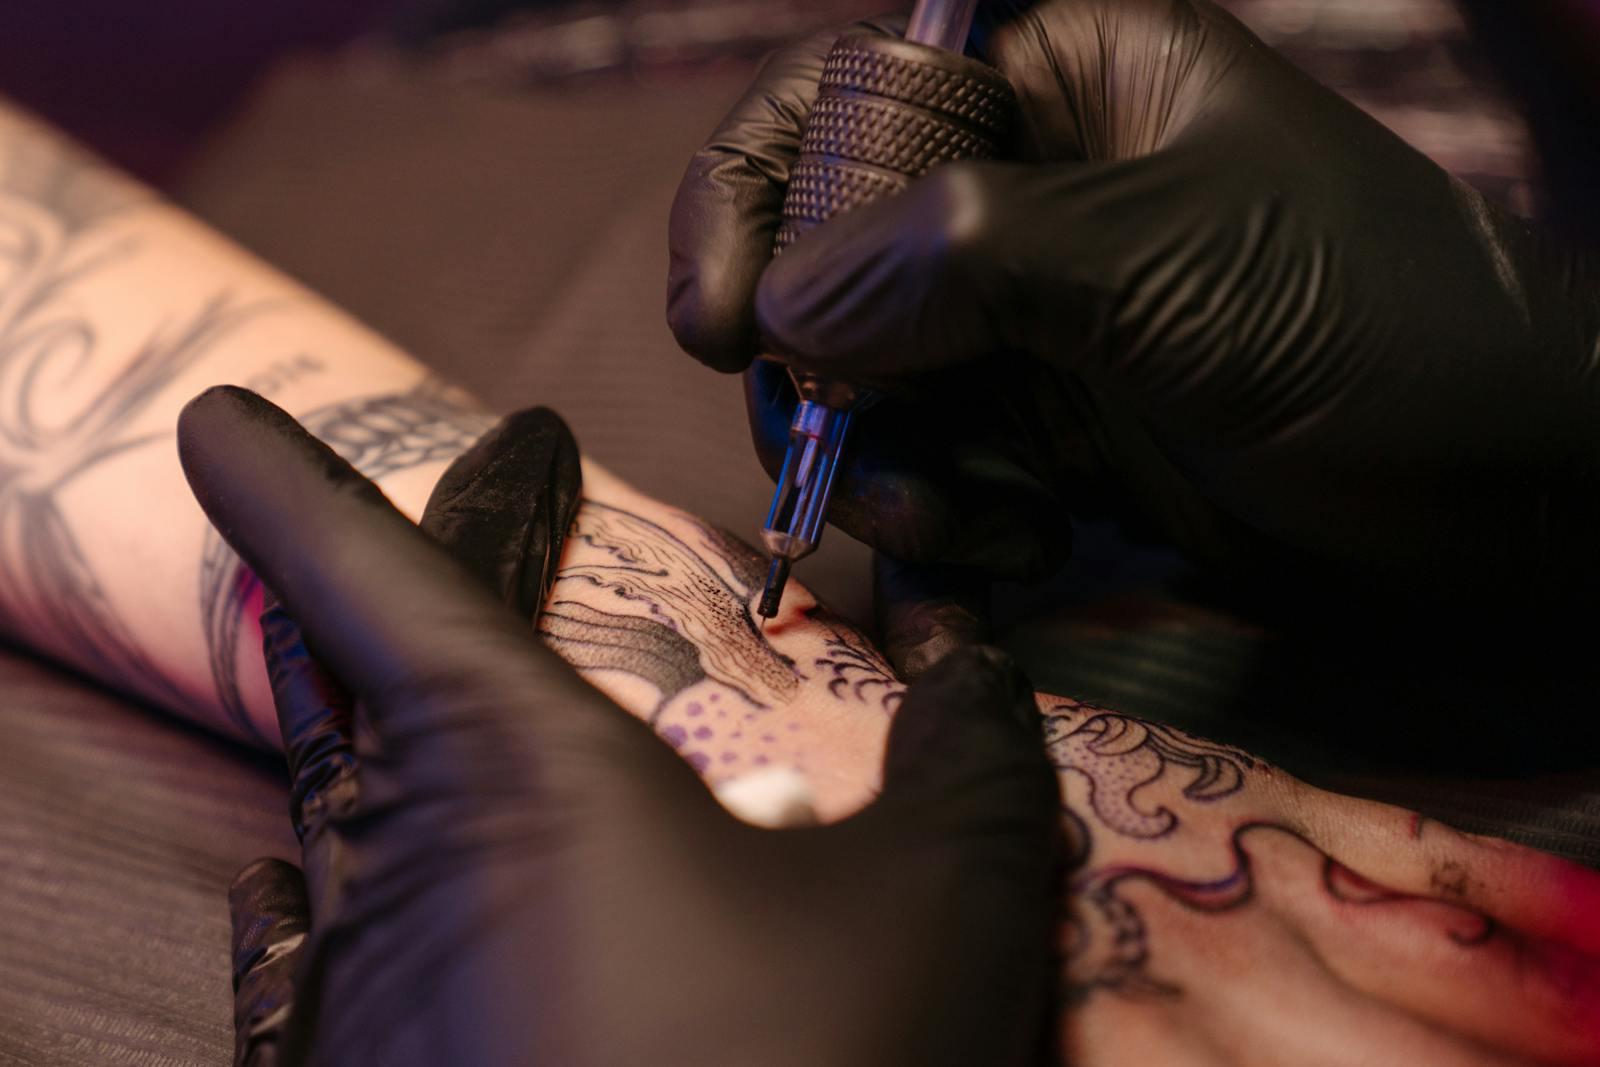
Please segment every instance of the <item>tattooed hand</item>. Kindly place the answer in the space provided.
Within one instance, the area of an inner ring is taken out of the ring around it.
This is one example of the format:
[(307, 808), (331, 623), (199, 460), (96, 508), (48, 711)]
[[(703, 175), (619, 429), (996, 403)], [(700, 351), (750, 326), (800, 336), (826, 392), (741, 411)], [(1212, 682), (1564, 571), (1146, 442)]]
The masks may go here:
[[(1600, 875), (1508, 843), (1464, 835), (1405, 811), (1313, 789), (1244, 752), (1071, 699), (1038, 697), (1063, 795), (1062, 819), (1076, 862), (1063, 888), (1061, 1032), (1070, 1063), (1092, 1067), (1176, 1065), (1600, 1063)], [(713, 784), (772, 764), (797, 767), (810, 779), (824, 818), (840, 818), (874, 795), (880, 752), (902, 688), (869, 643), (827, 614), (794, 582), (764, 635), (748, 613), (761, 585), (760, 559), (747, 547), (594, 472), (544, 628), (553, 645), (595, 683), (642, 716)]]
[(1437, 1064), (1600, 1063), (1600, 875), (1509, 843), (1462, 834), (1408, 811), (1319, 791), (1235, 750), (1074, 701), (1042, 699), (1051, 751), (1062, 777), (1065, 821), (1080, 842), (1081, 866), (1067, 883), (1070, 917), (1062, 933), (1066, 972), (1064, 1018), (1070, 1062), (1089, 1064)]

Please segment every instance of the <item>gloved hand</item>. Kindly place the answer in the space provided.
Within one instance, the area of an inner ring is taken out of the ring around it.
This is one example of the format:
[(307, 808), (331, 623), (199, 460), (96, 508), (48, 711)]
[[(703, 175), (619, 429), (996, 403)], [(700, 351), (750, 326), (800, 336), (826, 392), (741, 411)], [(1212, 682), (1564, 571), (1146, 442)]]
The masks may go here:
[[(1207, 562), (1258, 574), (1277, 565), (1426, 594), (1594, 595), (1600, 574), (1600, 267), (1493, 207), (1343, 99), (1301, 73), (1209, 0), (1044, 0), (1001, 18), (981, 49), (1017, 87), (1023, 116), (1016, 163), (955, 163), (935, 170), (901, 196), (835, 218), (770, 258), (786, 180), (832, 33), (778, 55), (690, 164), (672, 213), (669, 319), (682, 346), (715, 368), (740, 371), (763, 349), (810, 371), (912, 390), (910, 402), (887, 402), (858, 418), (831, 518), (845, 530), (905, 559), (973, 564), (1009, 576), (1037, 576), (1058, 562), (1067, 543), (1060, 510), (1115, 513)], [(771, 365), (757, 365), (749, 387), (757, 447), (770, 469), (780, 455), (790, 397)], [(1035, 500), (996, 516), (993, 500)]]
[[(1026, 1062), (1049, 1039), (1060, 795), (1043, 746), (1030, 685), (999, 653), (980, 649), (954, 654), (907, 693), (888, 741), (881, 799), (840, 825), (789, 831), (760, 831), (727, 815), (679, 756), (542, 646), (528, 625), (388, 505), (375, 488), (266, 401), (238, 389), (215, 389), (190, 404), (180, 422), (180, 453), (192, 487), (214, 524), (282, 601), (265, 618), (273, 689), (295, 782), (296, 820), (305, 841), (305, 876), (274, 860), (248, 868), (234, 888), (240, 1064), (272, 1064), (953, 1064)], [(577, 495), (570, 441), (552, 415), (533, 413), (477, 447), (452, 470), (429, 506), (434, 531), (497, 562), (481, 572), (529, 591), (554, 557)]]

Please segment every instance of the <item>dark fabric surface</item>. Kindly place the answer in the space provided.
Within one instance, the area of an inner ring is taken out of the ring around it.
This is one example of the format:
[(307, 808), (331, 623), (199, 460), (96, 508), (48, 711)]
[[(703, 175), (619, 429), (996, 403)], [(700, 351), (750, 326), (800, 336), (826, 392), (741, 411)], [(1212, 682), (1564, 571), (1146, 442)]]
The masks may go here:
[[(647, 72), (544, 88), (450, 78), (447, 61), (421, 72), (373, 57), (296, 64), (274, 77), (182, 185), (178, 196), (201, 214), (503, 409), (544, 402), (565, 412), (586, 451), (646, 491), (751, 536), (770, 491), (749, 450), (737, 383), (702, 370), (677, 353), (662, 321), (665, 211), (684, 159), (749, 75), (747, 65)], [(282, 776), (272, 759), (229, 746), (14, 654), (0, 663), (0, 1064), (227, 1064), (230, 1052), (225, 886), (240, 865), (259, 854), (291, 854)], [(1588, 747), (1515, 693), (1457, 694), (1408, 719), (1417, 685), (1378, 676), (1349, 650), (1271, 636), (1212, 591), (1195, 592), (1181, 566), (1161, 554), (1134, 552), (1103, 530), (1086, 530), (1072, 568), (1047, 590), (1005, 593), (1006, 639), (1042, 686), (1245, 743), (1318, 783), (1409, 805), (1465, 828), (1498, 833), (1600, 865), (1600, 782)], [(866, 612), (866, 553), (836, 534), (802, 572), (806, 582), (859, 618)], [(1564, 709), (1575, 716), (1594, 706), (1593, 687)]]
[(293, 855), (281, 770), (275, 764), (13, 652), (0, 650), (0, 973), (0, 1065), (227, 1064), (232, 1046), (227, 886), (238, 869), (256, 855)]

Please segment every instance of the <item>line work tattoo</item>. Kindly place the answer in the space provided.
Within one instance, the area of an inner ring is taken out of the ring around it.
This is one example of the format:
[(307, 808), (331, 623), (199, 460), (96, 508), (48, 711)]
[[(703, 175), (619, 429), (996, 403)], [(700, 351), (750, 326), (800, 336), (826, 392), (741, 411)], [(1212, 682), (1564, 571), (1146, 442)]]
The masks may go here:
[(102, 223), (154, 198), (92, 158), (25, 124), (0, 139), (0, 596), (7, 626), (13, 633), (25, 624), (33, 640), (86, 660), (92, 674), (161, 701), (182, 699), (180, 689), (147, 656), (130, 627), (117, 615), (60, 504), (62, 490), (107, 460), (156, 441), (161, 435), (130, 436), (131, 427), (153, 398), (243, 324), (272, 306), (264, 302), (244, 303), (221, 291), (191, 316), (154, 330), (118, 375), (93, 394), (72, 399), (83, 372), (105, 358), (124, 360), (123, 352), (104, 352), (96, 325), (73, 301), (74, 286), (139, 253), (138, 239), (98, 240)]
[[(1077, 870), (1066, 886), (1071, 903), (1063, 924), (1063, 999), (1077, 1005), (1099, 991), (1132, 997), (1176, 997), (1183, 988), (1151, 972), (1152, 946), (1146, 918), (1125, 891), (1136, 884), (1154, 887), (1168, 900), (1189, 911), (1218, 914), (1243, 909), (1256, 900), (1258, 885), (1246, 839), (1275, 837), (1292, 842), (1306, 866), (1317, 865), (1320, 890), (1333, 906), (1368, 907), (1424, 902), (1451, 910), (1447, 937), (1464, 948), (1482, 944), (1497, 933), (1494, 921), (1454, 899), (1438, 899), (1396, 891), (1370, 881), (1326, 854), (1299, 831), (1272, 821), (1247, 820), (1234, 827), (1226, 843), (1221, 875), (1196, 879), (1146, 865), (1090, 864), (1097, 833), (1143, 842), (1166, 840), (1182, 827), (1181, 803), (1208, 804), (1235, 797), (1245, 789), (1250, 773), (1269, 773), (1271, 768), (1247, 753), (1158, 724), (1070, 700), (1056, 703), (1045, 713), (1045, 738), (1052, 761), (1066, 780), (1077, 778), (1088, 787), (1088, 803), (1078, 808), (1063, 802), (1062, 814)], [(1165, 789), (1168, 804), (1144, 802), (1143, 795)]]
[[(773, 647), (755, 622), (750, 608), (765, 579), (765, 559), (733, 536), (679, 512), (664, 525), (612, 505), (586, 500), (579, 510), (558, 580), (558, 596), (541, 617), (538, 628), (549, 646), (604, 688), (600, 675), (621, 674), (648, 684), (657, 695), (645, 718), (664, 741), (712, 784), (780, 763), (805, 774), (807, 747), (797, 709), (810, 708), (816, 698), (891, 713), (898, 704), (900, 688), (888, 664), (852, 629), (819, 606), (808, 609), (807, 618), (827, 631), (823, 654), (808, 661), (809, 671)], [(602, 596), (609, 611), (593, 606), (598, 591)]]
[(886, 661), (870, 646), (848, 636), (842, 626), (831, 623), (817, 610), (810, 617), (828, 626), (832, 632), (824, 644), (824, 654), (814, 659), (813, 666), (829, 675), (827, 685), (829, 693), (840, 699), (847, 693), (860, 703), (876, 703), (884, 713), (891, 714), (897, 710), (903, 696), (903, 687)]
[[(430, 376), (409, 390), (341, 402), (317, 409), (300, 419), (304, 427), (373, 481), (423, 464), (448, 462), (471, 446), (493, 423), (493, 418), (475, 410), (467, 394)], [(238, 668), (239, 640), (247, 609), (260, 584), (214, 529), (208, 529), (201, 567), (200, 604), (211, 676), (220, 702), (229, 720), (239, 729), (269, 744), (249, 719), (239, 687)]]
[(550, 604), (540, 616), (538, 627), (546, 642), (570, 664), (581, 671), (604, 670), (620, 671), (648, 681), (660, 694), (656, 709), (646, 720), (654, 724), (664, 706), (679, 694), (706, 679), (696, 647), (669, 625), (654, 618), (609, 613), (568, 599)]
[[(1249, 753), (1158, 724), (1071, 700), (1054, 700), (1044, 713), (1043, 732), (1049, 755), (1065, 784), (1079, 782), (1085, 791), (1061, 809), (1074, 872), (1065, 887), (1070, 903), (1062, 928), (1062, 994), (1066, 1005), (1079, 1005), (1097, 993), (1136, 998), (1181, 997), (1183, 987), (1160, 973), (1157, 945), (1132, 887), (1145, 884), (1185, 911), (1219, 914), (1245, 909), (1257, 900), (1257, 872), (1246, 844), (1272, 836), (1292, 840), (1314, 885), (1333, 907), (1403, 906), (1419, 902), (1455, 909), (1447, 935), (1460, 946), (1476, 945), (1494, 934), (1492, 922), (1458, 903), (1403, 894), (1372, 883), (1321, 851), (1292, 828), (1265, 821), (1245, 822), (1224, 840), (1209, 841), (1216, 820), (1195, 821), (1197, 808), (1241, 797), (1252, 779), (1273, 771)], [(818, 607), (809, 618), (827, 631), (805, 674), (775, 652), (754, 625), (748, 606), (763, 577), (758, 556), (726, 535), (694, 523), (696, 533), (685, 537), (628, 511), (586, 500), (580, 511), (560, 582), (577, 582), (608, 590), (618, 598), (617, 610), (601, 610), (566, 596), (550, 605), (539, 626), (547, 642), (581, 671), (618, 671), (650, 683), (660, 696), (649, 720), (692, 766), (712, 780), (731, 769), (763, 766), (768, 755), (740, 756), (720, 742), (744, 730), (762, 731), (760, 709), (798, 695), (801, 683), (815, 683), (802, 700), (825, 694), (834, 701), (895, 711), (904, 690), (888, 665), (851, 628)], [(1176, 870), (1095, 860), (1097, 841), (1104, 855), (1118, 855), (1118, 840), (1148, 845), (1171, 841), (1192, 821), (1196, 824), (1181, 853), (1203, 858), (1201, 869), (1221, 870), (1220, 876), (1193, 879)], [(723, 719), (715, 689), (674, 704), (675, 699), (707, 679), (737, 693), (751, 705), (741, 717)]]
[[(592, 501), (582, 503), (570, 542), (569, 555), (556, 584), (580, 582), (611, 591), (619, 600), (636, 605), (681, 640), (675, 644), (662, 639), (658, 630), (612, 630), (594, 640), (616, 647), (620, 640), (627, 640), (627, 664), (615, 653), (609, 666), (631, 672), (656, 686), (665, 701), (681, 690), (680, 681), (697, 673), (716, 681), (759, 709), (769, 707), (796, 694), (801, 679), (793, 664), (765, 642), (748, 606), (754, 589), (746, 555), (754, 555), (727, 536), (685, 516), (694, 525), (706, 550), (704, 554), (661, 526), (628, 511)], [(556, 638), (571, 642), (579, 636), (573, 620), (568, 618)], [(722, 559), (732, 574), (724, 575), (711, 560)]]
[(1143, 883), (1152, 886), (1177, 905), (1192, 912), (1221, 914), (1243, 909), (1257, 900), (1259, 885), (1246, 839), (1278, 837), (1299, 852), (1304, 863), (1317, 865), (1320, 889), (1334, 906), (1377, 907), (1417, 904), (1443, 910), (1449, 920), (1443, 934), (1462, 949), (1482, 946), (1502, 931), (1492, 918), (1466, 905), (1433, 897), (1397, 891), (1370, 881), (1333, 858), (1296, 829), (1270, 821), (1247, 821), (1234, 829), (1228, 840), (1232, 868), (1218, 879), (1194, 880), (1143, 866), (1113, 866), (1081, 874), (1068, 889), (1078, 907), (1069, 909), (1064, 937), (1066, 965), (1063, 999), (1068, 1003), (1081, 1003), (1098, 990), (1129, 996), (1175, 997), (1183, 993), (1181, 986), (1155, 977), (1148, 971), (1151, 955), (1146, 924), (1140, 911), (1119, 892), (1124, 886)]

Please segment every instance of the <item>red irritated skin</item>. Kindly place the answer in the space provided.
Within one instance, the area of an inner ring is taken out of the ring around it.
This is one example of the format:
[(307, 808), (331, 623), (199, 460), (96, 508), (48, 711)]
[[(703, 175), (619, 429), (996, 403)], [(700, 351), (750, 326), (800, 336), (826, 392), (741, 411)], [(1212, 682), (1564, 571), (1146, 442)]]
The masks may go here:
[[(719, 370), (743, 370), (758, 351), (776, 352), (801, 369), (882, 386), (892, 396), (859, 423), (830, 516), (842, 528), (903, 560), (968, 564), (1008, 577), (1036, 577), (1061, 561), (1068, 546), (1062, 514), (1108, 510), (1207, 562), (1255, 575), (1279, 566), (1411, 594), (1591, 602), (1599, 586), (1600, 456), (1592, 429), (1599, 414), (1600, 265), (1486, 202), (1347, 101), (1310, 79), (1209, 0), (1042, 0), (1008, 5), (982, 48), (1018, 91), (1024, 122), (1016, 162), (942, 165), (899, 196), (836, 216), (772, 259), (771, 238), (829, 34), (779, 53), (690, 163), (672, 212), (668, 318), (684, 348)], [(771, 465), (791, 398), (758, 366), (750, 390), (757, 449)]]
[[(184, 466), (208, 514), (283, 600), (265, 619), (274, 690), (295, 784), (306, 873), (275, 861), (249, 867), (234, 888), (240, 1063), (565, 1063), (1036, 1063), (1051, 1045), (1079, 1065), (1600, 1063), (1600, 876), (1514, 845), (1463, 835), (1411, 813), (1310, 788), (1240, 750), (1070, 699), (1039, 695), (994, 651), (955, 651), (906, 688), (867, 644), (796, 589), (766, 636), (753, 623), (761, 559), (738, 542), (597, 475), (578, 502), (576, 450), (551, 412), (515, 416), (450, 468), (422, 524), (473, 564), (465, 570), (282, 413), (245, 393), (221, 390), (194, 402), (180, 427)], [(825, 826), (769, 832), (732, 819), (703, 787), (776, 765), (807, 781)], [(532, 639), (526, 614), (542, 600), (544, 646)]]

